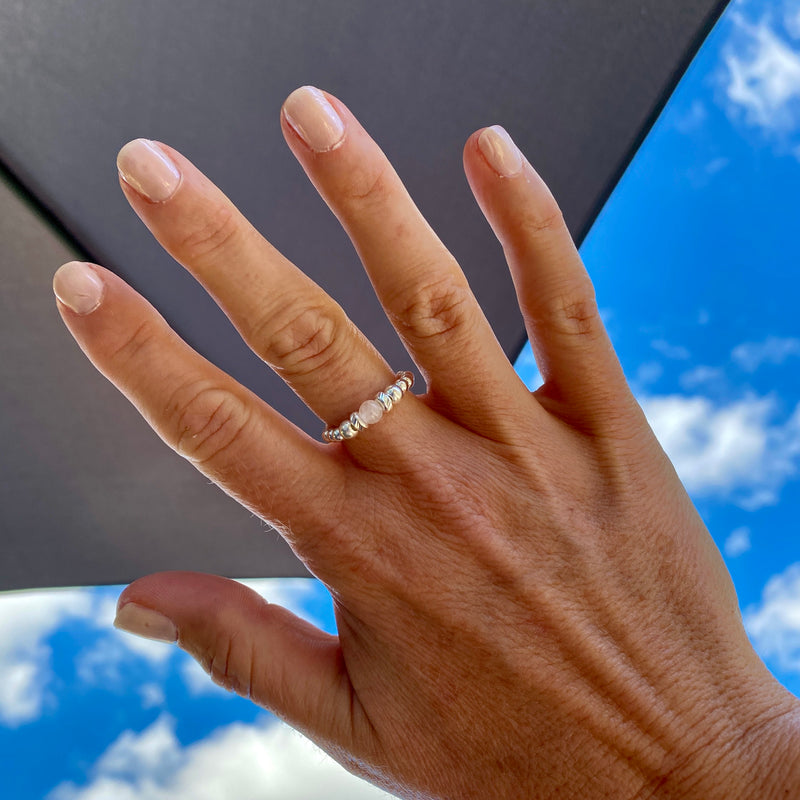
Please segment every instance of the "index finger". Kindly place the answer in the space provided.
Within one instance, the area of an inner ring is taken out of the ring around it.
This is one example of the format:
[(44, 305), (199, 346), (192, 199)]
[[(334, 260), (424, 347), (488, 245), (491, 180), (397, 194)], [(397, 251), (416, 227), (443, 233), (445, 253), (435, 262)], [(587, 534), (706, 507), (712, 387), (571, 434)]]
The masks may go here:
[[(171, 328), (151, 304), (116, 275), (100, 266), (71, 262), (62, 266), (54, 275), (54, 287), (62, 319), (88, 358), (132, 403), (162, 440), (237, 501), (294, 540), (296, 531), (321, 529), (326, 518), (314, 509), (327, 508), (328, 519), (342, 497), (343, 472), (324, 451), (324, 446), (313, 441), (248, 389), (192, 349)], [(85, 301), (83, 306), (76, 306), (75, 298)], [(89, 296), (99, 288), (100, 298)]]

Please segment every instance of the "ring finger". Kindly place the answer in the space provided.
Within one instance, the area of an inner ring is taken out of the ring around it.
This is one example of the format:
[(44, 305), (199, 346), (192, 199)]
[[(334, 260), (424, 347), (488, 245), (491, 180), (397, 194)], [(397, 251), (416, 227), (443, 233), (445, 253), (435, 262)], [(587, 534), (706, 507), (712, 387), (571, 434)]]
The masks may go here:
[(117, 156), (121, 185), (130, 204), (163, 247), (198, 279), (225, 312), (252, 350), (278, 373), (322, 420), (331, 425), (338, 425), (367, 398), (393, 383), (393, 371), (335, 301), (279, 252), (246, 219), (223, 192), (181, 154), (165, 144), (140, 139), (127, 143)]

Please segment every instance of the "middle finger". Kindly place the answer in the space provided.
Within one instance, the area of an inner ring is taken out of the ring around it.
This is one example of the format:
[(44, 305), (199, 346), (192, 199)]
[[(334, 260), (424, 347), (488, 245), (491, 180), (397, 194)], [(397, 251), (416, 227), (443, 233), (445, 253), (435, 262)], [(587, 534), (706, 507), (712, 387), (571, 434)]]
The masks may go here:
[(515, 374), (456, 261), (423, 217), (384, 153), (342, 102), (330, 94), (308, 86), (295, 90), (283, 104), (282, 125), (288, 143), (314, 185), (347, 232), (358, 253), (388, 317), (426, 378), (431, 404), (466, 427), (492, 437), (517, 439), (521, 413), (527, 422), (534, 409), (525, 386)]
[(320, 418), (330, 425), (338, 425), (358, 404), (393, 382), (393, 372), (383, 358), (332, 299), (322, 289), (280, 253), (248, 222), (226, 195), (180, 153), (165, 144), (139, 139), (126, 144), (118, 154), (119, 181), (130, 204), (163, 247), (198, 279), (224, 311), (250, 347), (284, 379)]

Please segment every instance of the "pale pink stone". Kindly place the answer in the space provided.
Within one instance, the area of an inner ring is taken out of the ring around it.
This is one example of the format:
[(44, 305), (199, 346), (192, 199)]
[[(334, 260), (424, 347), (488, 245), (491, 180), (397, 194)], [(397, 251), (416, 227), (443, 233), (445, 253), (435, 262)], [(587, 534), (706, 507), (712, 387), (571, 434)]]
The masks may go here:
[(379, 402), (375, 400), (367, 400), (359, 407), (358, 414), (362, 421), (367, 425), (371, 425), (377, 423), (383, 416), (383, 409)]

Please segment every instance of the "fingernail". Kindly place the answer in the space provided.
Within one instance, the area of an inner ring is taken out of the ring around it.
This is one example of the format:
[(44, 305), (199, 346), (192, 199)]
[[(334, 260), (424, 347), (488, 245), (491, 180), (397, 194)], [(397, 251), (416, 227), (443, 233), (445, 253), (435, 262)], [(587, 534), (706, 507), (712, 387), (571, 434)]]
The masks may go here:
[(322, 152), (330, 150), (337, 146), (344, 138), (344, 125), (341, 119), (323, 94), (316, 87), (304, 86), (291, 93), (285, 102), (283, 110), (287, 120), (291, 126), (313, 151)]
[(53, 289), (57, 298), (74, 312), (80, 315), (86, 315), (96, 310), (101, 303), (104, 287), (103, 281), (97, 273), (86, 264), (78, 261), (72, 261), (61, 266), (54, 275), (53, 282)]
[(123, 146), (117, 157), (117, 167), (122, 179), (134, 189), (152, 202), (162, 202), (172, 197), (180, 182), (181, 175), (176, 165), (157, 144), (147, 139), (136, 139)]
[(113, 624), (116, 628), (145, 638), (173, 643), (177, 641), (177, 630), (175, 625), (165, 616), (153, 610), (134, 603), (128, 602), (118, 610)]
[(522, 168), (522, 159), (521, 154), (509, 135), (503, 127), (496, 125), (485, 129), (478, 138), (478, 145), (483, 155), (491, 167), (502, 177), (513, 177), (519, 174)]

